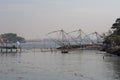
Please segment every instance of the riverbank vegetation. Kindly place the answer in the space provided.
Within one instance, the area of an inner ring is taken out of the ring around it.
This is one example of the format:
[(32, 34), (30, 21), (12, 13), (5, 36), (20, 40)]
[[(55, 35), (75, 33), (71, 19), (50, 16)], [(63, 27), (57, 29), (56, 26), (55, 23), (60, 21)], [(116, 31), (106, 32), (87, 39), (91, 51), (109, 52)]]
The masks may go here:
[[(105, 37), (105, 39), (103, 43), (104, 44), (104, 48), (107, 52), (112, 53), (119, 55), (120, 55), (120, 18), (117, 18), (115, 22), (115, 24), (114, 22), (111, 28), (112, 29), (112, 33)], [(116, 54), (116, 52), (117, 52), (117, 53)]]
[(104, 43), (109, 44), (111, 44), (111, 46), (114, 45), (118, 45), (119, 47), (120, 43), (120, 18), (118, 18), (119, 19), (116, 19), (115, 23), (112, 25), (111, 29), (113, 30), (112, 34), (109, 35), (105, 37), (105, 39)]

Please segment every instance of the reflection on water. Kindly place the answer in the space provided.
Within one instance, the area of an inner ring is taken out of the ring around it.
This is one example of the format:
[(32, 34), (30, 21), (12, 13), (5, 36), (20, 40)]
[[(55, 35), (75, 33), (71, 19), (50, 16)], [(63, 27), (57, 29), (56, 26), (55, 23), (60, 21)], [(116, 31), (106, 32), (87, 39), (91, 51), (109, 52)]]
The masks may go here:
[[(115, 56), (109, 56), (102, 52), (93, 50), (81, 50), (71, 51), (70, 53), (66, 54), (61, 54), (59, 51), (55, 52), (42, 52), (31, 50), (27, 50), (29, 51), (25, 51), (22, 53), (0, 53), (0, 80), (120, 80), (120, 58)], [(104, 55), (104, 59), (103, 57)]]

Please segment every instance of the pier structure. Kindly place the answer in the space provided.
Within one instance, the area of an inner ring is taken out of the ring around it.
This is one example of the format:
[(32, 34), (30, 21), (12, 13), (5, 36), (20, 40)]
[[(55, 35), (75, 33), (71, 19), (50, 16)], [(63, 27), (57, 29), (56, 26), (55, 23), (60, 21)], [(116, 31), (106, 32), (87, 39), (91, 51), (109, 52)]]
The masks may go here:
[(0, 39), (0, 53), (14, 53), (21, 52), (22, 51), (21, 46), (16, 44), (16, 43), (11, 42), (6, 39)]

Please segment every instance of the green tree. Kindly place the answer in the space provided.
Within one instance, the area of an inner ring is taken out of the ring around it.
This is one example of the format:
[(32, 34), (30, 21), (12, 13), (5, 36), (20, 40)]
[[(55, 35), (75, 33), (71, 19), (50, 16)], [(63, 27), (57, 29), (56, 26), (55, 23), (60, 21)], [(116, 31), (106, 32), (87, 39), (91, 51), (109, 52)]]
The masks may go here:
[(117, 18), (115, 22), (112, 26), (111, 28), (114, 29), (113, 35), (120, 35), (120, 18)]
[(105, 41), (104, 42), (105, 44), (109, 44), (114, 45), (112, 44), (116, 45), (120, 45), (120, 18), (117, 18), (115, 22), (112, 26), (111, 29), (113, 29), (113, 33), (105, 37)]
[(22, 37), (16, 35), (18, 34), (12, 33), (4, 33), (6, 34), (2, 34), (1, 33), (0, 38), (6, 39), (10, 42), (17, 42), (15, 41), (25, 42), (25, 39)]

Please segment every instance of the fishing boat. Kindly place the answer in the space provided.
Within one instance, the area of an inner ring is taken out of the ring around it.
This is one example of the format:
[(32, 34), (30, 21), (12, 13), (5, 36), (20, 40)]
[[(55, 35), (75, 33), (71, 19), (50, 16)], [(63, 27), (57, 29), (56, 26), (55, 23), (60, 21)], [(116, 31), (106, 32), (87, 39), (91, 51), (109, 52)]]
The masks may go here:
[(70, 51), (66, 50), (61, 50), (61, 53), (68, 53)]

